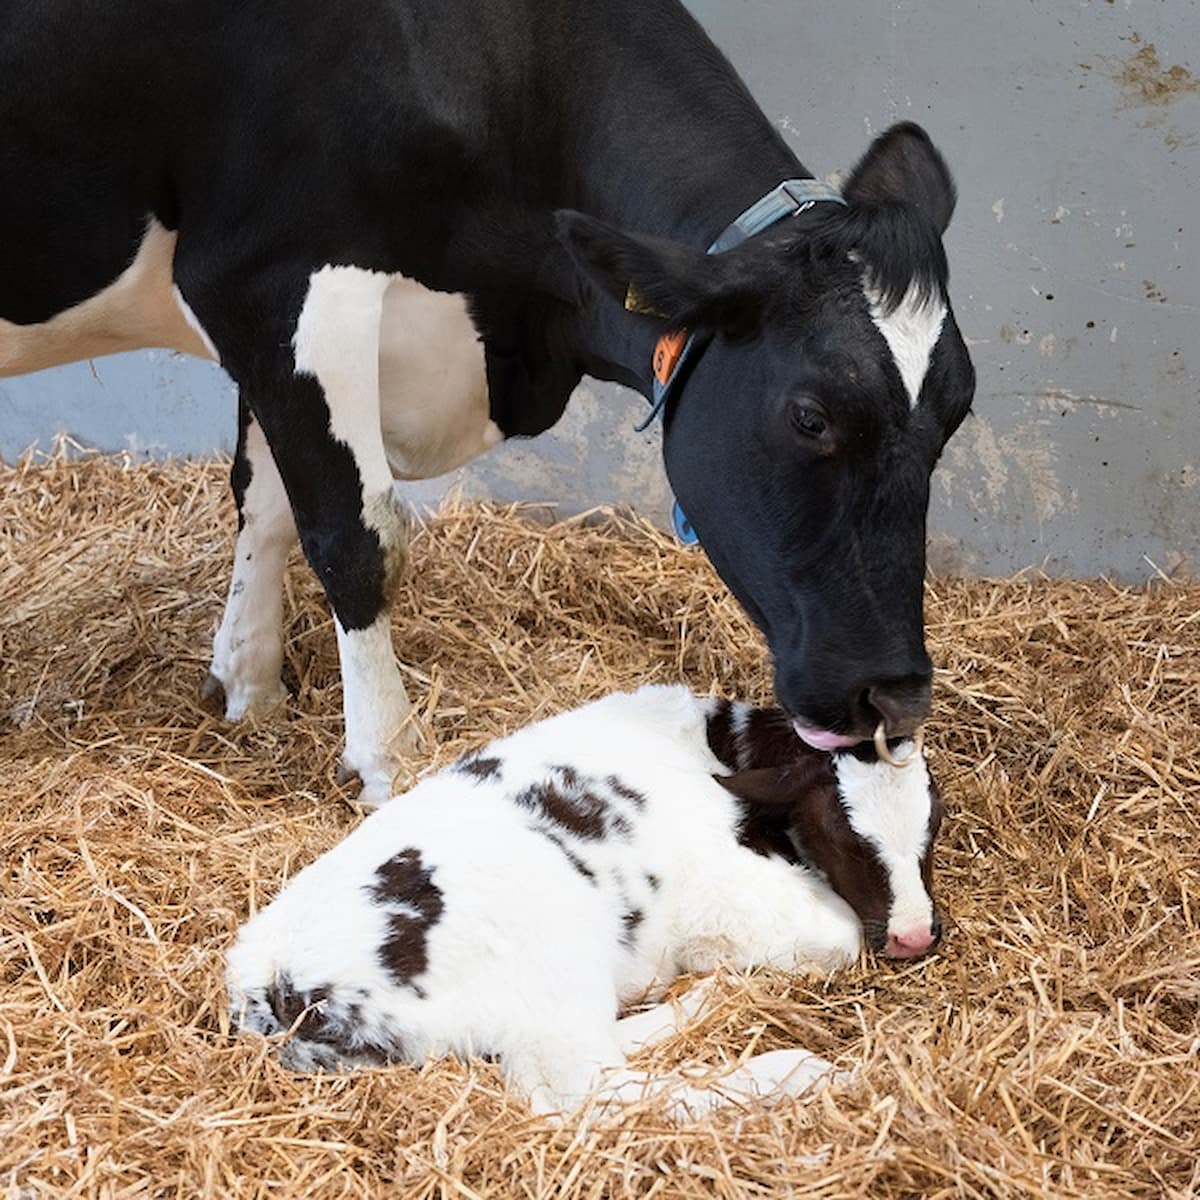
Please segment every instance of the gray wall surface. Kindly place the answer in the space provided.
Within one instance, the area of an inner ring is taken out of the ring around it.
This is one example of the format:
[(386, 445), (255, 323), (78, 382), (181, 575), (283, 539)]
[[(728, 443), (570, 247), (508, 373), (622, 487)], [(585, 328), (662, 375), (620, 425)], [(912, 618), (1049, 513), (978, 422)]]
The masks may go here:
[[(1156, 569), (1182, 575), (1200, 569), (1200, 280), (1197, 232), (1200, 197), (1200, 4), (1178, 0), (1041, 0), (1001, 4), (943, 0), (843, 0), (829, 4), (776, 0), (690, 0), (695, 11), (808, 167), (819, 175), (851, 166), (873, 136), (896, 119), (925, 124), (955, 171), (961, 198), (947, 238), (956, 315), (975, 357), (979, 380), (975, 411), (948, 448), (933, 484), (930, 561), (939, 569), (1002, 574), (1033, 564), (1057, 574), (1143, 579)], [(235, 429), (233, 389), (218, 368), (162, 351), (104, 359), (0, 383), (0, 454), (8, 458), (64, 429), (83, 444), (150, 454), (200, 455), (230, 449)], [(670, 498), (657, 453), (658, 430), (636, 435), (631, 426), (645, 408), (640, 396), (589, 383), (580, 388), (559, 427), (533, 442), (507, 444), (463, 472), (408, 491), (429, 502), (458, 482), (469, 495), (555, 501), (567, 512), (617, 500), (664, 519)]]

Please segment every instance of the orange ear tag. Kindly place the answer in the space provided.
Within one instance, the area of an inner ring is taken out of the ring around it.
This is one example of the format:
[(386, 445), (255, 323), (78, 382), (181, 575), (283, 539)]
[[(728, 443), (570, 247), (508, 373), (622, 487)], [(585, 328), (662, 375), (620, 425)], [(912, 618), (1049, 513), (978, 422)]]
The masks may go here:
[(677, 330), (660, 336), (656, 344), (653, 357), (653, 368), (654, 376), (661, 385), (666, 386), (680, 358), (687, 339), (686, 330)]

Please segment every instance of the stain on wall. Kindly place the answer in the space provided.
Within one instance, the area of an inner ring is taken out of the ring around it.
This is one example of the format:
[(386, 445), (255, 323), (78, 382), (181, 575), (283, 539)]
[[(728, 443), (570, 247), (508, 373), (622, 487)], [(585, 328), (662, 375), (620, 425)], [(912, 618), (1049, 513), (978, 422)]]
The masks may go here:
[(1126, 105), (1167, 105), (1185, 95), (1200, 92), (1200, 82), (1184, 64), (1177, 62), (1168, 67), (1161, 64), (1157, 48), (1153, 42), (1143, 43), (1141, 35), (1135, 31), (1127, 39), (1137, 48), (1115, 66), (1114, 76), (1120, 85)]

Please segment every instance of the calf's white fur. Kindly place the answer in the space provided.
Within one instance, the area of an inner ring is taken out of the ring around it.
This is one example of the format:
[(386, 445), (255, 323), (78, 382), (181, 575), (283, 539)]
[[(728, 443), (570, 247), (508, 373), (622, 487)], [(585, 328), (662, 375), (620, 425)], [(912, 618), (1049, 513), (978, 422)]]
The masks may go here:
[[(864, 915), (875, 906), (875, 946), (894, 936), (890, 913), (936, 925), (925, 878), (940, 805), (921, 756), (903, 769), (803, 750), (782, 713), (695, 696), (682, 687), (649, 686), (602, 700), (520, 730), (433, 776), (373, 814), (340, 844), (306, 868), (242, 928), (227, 961), (233, 1022), (247, 1031), (280, 1036), (278, 1056), (296, 1070), (422, 1060), (447, 1053), (492, 1055), (538, 1111), (573, 1111), (595, 1092), (603, 1103), (666, 1090), (679, 1113), (698, 1113), (742, 1094), (764, 1097), (802, 1090), (831, 1068), (800, 1049), (759, 1055), (706, 1091), (678, 1078), (652, 1079), (625, 1066), (626, 1053), (669, 1032), (700, 1005), (694, 989), (680, 1009), (665, 1006), (619, 1021), (620, 1006), (662, 988), (682, 973), (770, 965), (797, 972), (829, 972), (858, 956), (863, 929), (858, 914), (829, 884), (841, 885)], [(858, 855), (871, 869), (851, 880), (844, 867)], [(823, 807), (809, 796), (823, 787), (829, 792)], [(892, 819), (872, 819), (881, 800)]]

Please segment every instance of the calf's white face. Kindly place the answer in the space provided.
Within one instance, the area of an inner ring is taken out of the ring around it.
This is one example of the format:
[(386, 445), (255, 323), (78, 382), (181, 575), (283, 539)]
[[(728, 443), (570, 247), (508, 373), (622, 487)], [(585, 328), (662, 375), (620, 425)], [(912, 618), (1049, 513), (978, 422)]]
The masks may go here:
[[(861, 857), (858, 874), (877, 899), (857, 909), (868, 944), (891, 957), (910, 958), (927, 951), (940, 938), (941, 920), (932, 899), (931, 854), (942, 816), (942, 801), (921, 754), (899, 768), (877, 761), (864, 763), (850, 753), (835, 756), (841, 809), (851, 830), (860, 840)], [(879, 896), (888, 895), (886, 924), (880, 929)], [(837, 863), (824, 869), (850, 875)], [(855, 886), (847, 880), (841, 886)], [(836, 882), (835, 889), (846, 895)]]
[[(781, 764), (754, 767), (717, 779), (743, 803), (746, 817), (742, 835), (765, 852), (789, 846), (797, 859), (819, 870), (860, 919), (867, 947), (888, 957), (913, 958), (929, 950), (940, 937), (941, 921), (932, 897), (931, 851), (943, 816), (940, 796), (922, 755), (917, 752), (905, 767), (897, 767), (849, 752), (830, 755), (800, 751)], [(753, 751), (741, 761), (755, 761)]]

